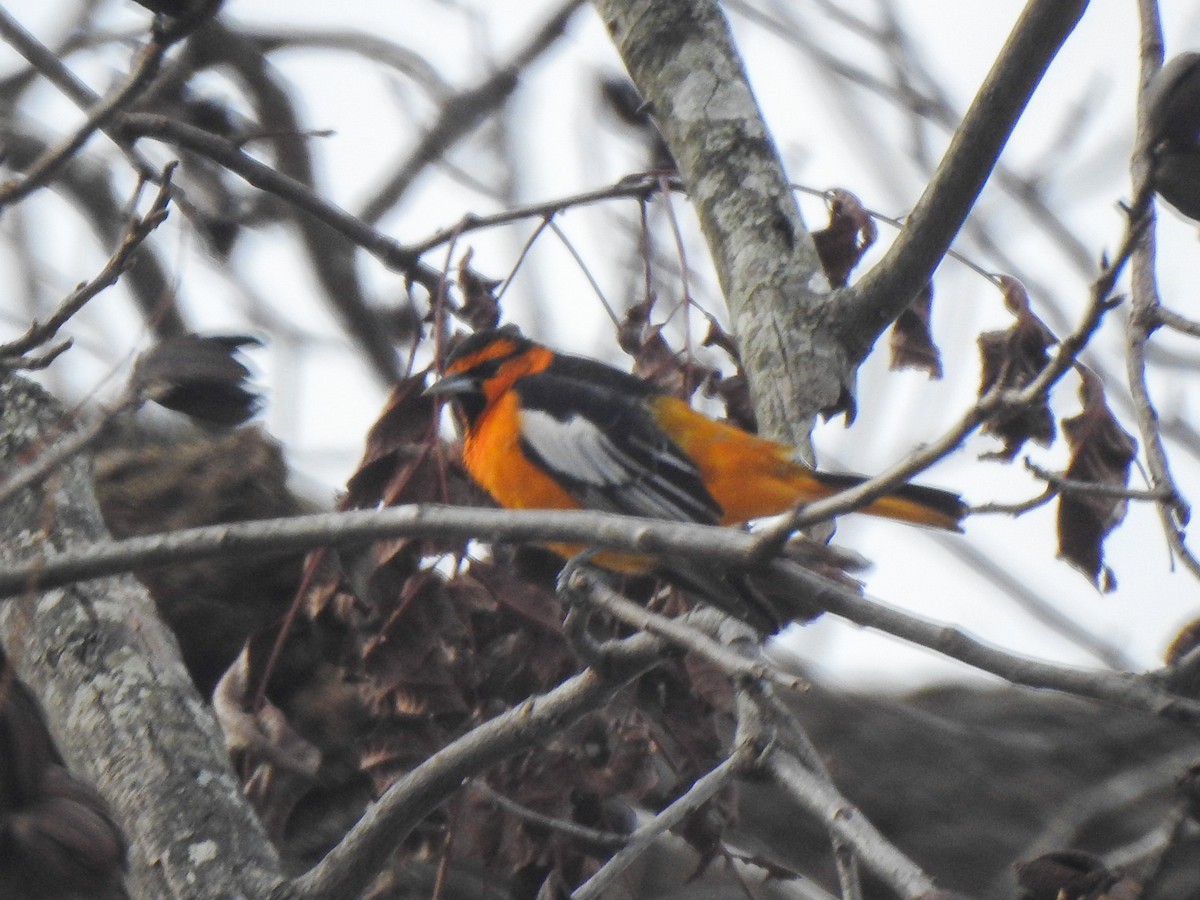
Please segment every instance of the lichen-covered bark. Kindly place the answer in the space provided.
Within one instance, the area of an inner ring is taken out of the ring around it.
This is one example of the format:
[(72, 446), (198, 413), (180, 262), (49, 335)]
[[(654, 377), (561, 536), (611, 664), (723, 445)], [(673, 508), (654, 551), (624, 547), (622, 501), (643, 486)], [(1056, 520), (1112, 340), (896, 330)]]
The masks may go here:
[[(135, 899), (260, 897), (281, 880), (276, 856), (242, 794), (215, 723), (183, 668), (175, 640), (159, 619), (145, 590), (130, 576), (99, 579), (39, 593), (34, 584), (22, 598), (0, 602), (0, 637), (19, 674), (37, 693), (58, 746), (70, 768), (100, 790), (131, 843), (128, 889)], [(46, 549), (80, 548), (107, 536), (94, 498), (88, 460), (80, 457), (60, 468), (43, 486), (20, 492), (0, 508), (0, 563), (13, 564)], [(20, 378), (0, 379), (0, 472), (12, 470), (55, 439), (64, 420), (62, 408), (40, 389)]]
[(713, 255), (747, 372), (760, 425), (766, 433), (807, 448), (813, 414), (842, 406), (853, 371), (827, 321), (829, 287), (777, 154), (746, 79), (725, 20), (713, 0), (596, 0), (595, 4), (677, 162)]

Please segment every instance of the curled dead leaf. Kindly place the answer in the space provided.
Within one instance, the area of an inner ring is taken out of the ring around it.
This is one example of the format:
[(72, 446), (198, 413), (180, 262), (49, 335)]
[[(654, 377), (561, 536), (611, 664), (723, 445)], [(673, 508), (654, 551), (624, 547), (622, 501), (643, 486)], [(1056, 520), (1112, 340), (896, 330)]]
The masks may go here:
[[(981, 397), (994, 388), (1014, 390), (1026, 386), (1042, 371), (1049, 359), (1047, 349), (1058, 341), (1050, 330), (1031, 310), (1028, 295), (1018, 279), (1001, 274), (996, 279), (1003, 291), (1007, 308), (1014, 313), (1016, 320), (1008, 330), (983, 333), (979, 339), (982, 360)], [(1004, 444), (1003, 449), (987, 455), (1011, 461), (1028, 439), (1047, 447), (1054, 440), (1055, 428), (1047, 398), (1043, 396), (1021, 408), (1003, 408), (988, 419), (984, 426), (985, 431), (1001, 439)]]
[[(1063, 420), (1062, 427), (1071, 450), (1070, 462), (1064, 474), (1067, 479), (1122, 490), (1128, 487), (1130, 467), (1136, 455), (1137, 443), (1118, 423), (1107, 405), (1102, 382), (1091, 370), (1078, 366), (1082, 378), (1080, 392), (1083, 409), (1079, 415)], [(1059, 555), (1085, 574), (1104, 591), (1112, 590), (1116, 584), (1113, 572), (1103, 563), (1103, 541), (1124, 517), (1127, 505), (1126, 498), (1098, 492), (1064, 491), (1059, 500), (1058, 521)]]
[(902, 311), (893, 324), (890, 337), (891, 369), (912, 368), (924, 370), (933, 379), (940, 379), (943, 374), (940, 352), (933, 341), (930, 326), (931, 305), (933, 289), (931, 282), (926, 284), (907, 308)]
[(829, 216), (828, 226), (812, 233), (820, 261), (831, 286), (838, 289), (847, 283), (850, 274), (877, 237), (877, 229), (873, 220), (856, 195), (844, 189), (836, 188), (826, 193)]

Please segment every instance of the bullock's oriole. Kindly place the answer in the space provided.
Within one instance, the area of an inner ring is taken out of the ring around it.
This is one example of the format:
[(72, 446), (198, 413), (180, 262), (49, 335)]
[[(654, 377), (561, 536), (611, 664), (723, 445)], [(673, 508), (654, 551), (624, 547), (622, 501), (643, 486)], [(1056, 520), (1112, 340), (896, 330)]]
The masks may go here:
[[(447, 358), (443, 376), (426, 393), (455, 396), (466, 418), (463, 461), (469, 473), (502, 507), (524, 509), (593, 509), (668, 520), (727, 525), (783, 513), (797, 504), (827, 497), (866, 480), (861, 476), (818, 472), (794, 459), (795, 449), (711, 419), (648, 381), (594, 360), (557, 353), (508, 327), (478, 332), (462, 342)], [(956, 531), (967, 507), (957, 494), (927, 486), (906, 485), (862, 508), (863, 513)], [(618, 554), (602, 554), (594, 560), (607, 568), (629, 572), (650, 569), (647, 559)], [(552, 543), (553, 550), (570, 557), (583, 548)]]

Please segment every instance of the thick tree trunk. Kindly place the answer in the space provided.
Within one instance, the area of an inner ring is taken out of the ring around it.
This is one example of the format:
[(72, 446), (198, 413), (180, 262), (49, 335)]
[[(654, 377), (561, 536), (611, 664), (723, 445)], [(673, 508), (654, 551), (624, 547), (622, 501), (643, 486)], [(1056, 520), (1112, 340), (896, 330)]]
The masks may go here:
[[(34, 583), (23, 597), (0, 604), (0, 637), (18, 673), (38, 695), (59, 749), (72, 771), (97, 786), (131, 843), (128, 888), (131, 897), (148, 899), (261, 897), (282, 880), (277, 857), (243, 795), (214, 719), (191, 683), (181, 661), (176, 641), (160, 620), (145, 589), (130, 576), (97, 579), (39, 593)], [(45, 550), (80, 548), (107, 537), (95, 499), (88, 460), (80, 456), (51, 474), (44, 485), (20, 492), (0, 508), (0, 563), (13, 564)], [(0, 471), (12, 472), (55, 441), (65, 420), (62, 408), (39, 388), (17, 377), (0, 380)]]

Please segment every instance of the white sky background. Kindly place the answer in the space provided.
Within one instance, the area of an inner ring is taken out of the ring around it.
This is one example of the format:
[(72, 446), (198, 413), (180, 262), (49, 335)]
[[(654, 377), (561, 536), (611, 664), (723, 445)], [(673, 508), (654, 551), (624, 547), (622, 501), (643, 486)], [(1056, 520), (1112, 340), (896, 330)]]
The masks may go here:
[[(290, 462), (329, 498), (351, 471), (384, 395), (354, 355), (287, 240), (270, 230), (242, 238), (232, 264), (251, 275), (255, 297), (243, 296), (217, 264), (169, 227), (155, 237), (194, 326), (200, 331), (257, 331), (273, 342), (253, 355), (271, 399), (265, 424), (288, 447)], [(402, 241), (416, 241), (470, 212), (487, 214), (511, 202), (542, 201), (609, 184), (645, 165), (645, 150), (602, 109), (596, 76), (618, 74), (621, 66), (593, 12), (585, 8), (574, 17), (568, 36), (526, 74), (502, 129), (494, 124), (455, 149), (451, 161), (497, 195), (467, 187), (443, 168), (430, 172), (382, 226)], [(1015, 133), (1003, 162), (1018, 174), (1043, 176), (1047, 202), (1087, 247), (1091, 261), (1117, 246), (1123, 223), (1115, 203), (1126, 197), (1138, 45), (1133, 5), (1125, 0), (1094, 0)], [(914, 130), (893, 108), (820, 68), (767, 30), (733, 11), (733, 20), (756, 92), (794, 180), (816, 188), (847, 187), (872, 208), (900, 216), (917, 200), (927, 175), (909, 156)], [(1153, 667), (1178, 627), (1200, 613), (1200, 586), (1171, 563), (1152, 508), (1133, 504), (1127, 522), (1105, 545), (1121, 588), (1104, 596), (1054, 555), (1054, 511), (1049, 506), (1021, 518), (972, 518), (965, 538), (1063, 612), (1123, 651), (1140, 667)], [(841, 420), (818, 426), (818, 454), (832, 467), (873, 473), (938, 435), (966, 410), (978, 385), (977, 334), (1010, 324), (998, 292), (961, 266), (949, 261), (937, 275), (933, 327), (947, 374), (942, 382), (886, 369), (886, 338), (860, 375), (857, 422), (846, 430)], [(336, 203), (356, 211), (417, 138), (435, 109), (421, 87), (355, 59), (322, 51), (288, 51), (273, 61), (304, 99), (304, 124), (336, 132), (316, 144), (322, 188)], [(231, 21), (301, 31), (362, 30), (420, 53), (455, 88), (475, 85), (542, 23), (555, 4), (357, 0), (330, 3), (228, 0), (222, 14)], [(842, 520), (836, 540), (873, 560), (868, 593), (1024, 653), (1062, 662), (1094, 665), (1090, 656), (1039, 626), (925, 531), (852, 517)], [(505, 297), (505, 314), (533, 335), (573, 351), (617, 359), (614, 331), (591, 288), (559, 241), (547, 233), (537, 244)], [(1021, 6), (992, 0), (902, 0), (896, 4), (928, 67), (959, 111), (965, 110)], [(92, 274), (105, 255), (65, 204), (45, 191), (20, 211), (32, 225), (51, 222), (62, 242), (33, 248), (35, 278), (0, 250), (0, 276), (14, 300), (0, 304), (0, 339), (20, 331), (31, 315)], [(974, 677), (972, 670), (883, 636), (863, 633), (829, 618), (793, 632), (797, 652), (831, 679), (901, 688), (935, 679)], [(1010, 199), (990, 185), (979, 209), (1005, 254), (1021, 268), (1038, 314), (1063, 335), (1085, 307), (1089, 277)], [(139, 320), (119, 288), (96, 301), (72, 331), (82, 345), (47, 377), (56, 389), (79, 397), (146, 341)], [(570, 212), (558, 222), (618, 310), (637, 297), (632, 202)], [(1039, 488), (1020, 468), (977, 459), (995, 443), (981, 437), (921, 479), (961, 490), (972, 503), (1030, 498)], [(1166, 211), (1159, 218), (1159, 271), (1166, 305), (1197, 317), (1193, 289), (1200, 260), (1196, 226)], [(1200, 420), (1200, 392), (1188, 387), (1200, 355), (1188, 342), (1161, 336), (1155, 343), (1185, 356), (1185, 368), (1156, 370), (1151, 381), (1162, 417)], [(824, 49), (879, 76), (889, 73), (877, 51), (832, 23), (815, 2), (779, 0), (773, 5), (808, 22)], [(1119, 310), (1107, 319), (1088, 360), (1105, 374), (1111, 403), (1129, 430)], [(506, 276), (535, 222), (464, 238), (479, 272)], [(12, 0), (5, 7), (49, 45), (57, 44), (75, 6)], [(720, 299), (682, 197), (672, 207), (691, 233), (686, 253), (692, 293), (705, 308), (720, 313)], [(1200, 45), (1200, 8), (1189, 0), (1165, 0), (1163, 7), (1169, 55)], [(73, 57), (71, 66), (101, 93), (118, 81), (128, 64), (128, 50)], [(658, 227), (660, 313), (680, 297), (669, 230)], [(47, 86), (27, 113), (58, 130), (78, 120), (78, 113)], [(401, 280), (364, 256), (361, 264), (379, 304), (402, 298)], [(131, 2), (108, 2), (103, 21), (115, 31), (144, 29), (149, 16)], [(1198, 456), (1174, 449), (1175, 474), (1183, 490), (1200, 499)], [(956, 246), (991, 271), (1014, 271), (964, 236)], [(1054, 395), (1060, 416), (1077, 412), (1077, 380), (1068, 376)], [(1025, 449), (1042, 466), (1062, 468), (1066, 458), (1062, 439), (1051, 450)], [(936, 161), (948, 136), (930, 125), (919, 132)], [(825, 220), (821, 202), (801, 197), (807, 222), (816, 228)], [(213, 75), (203, 89), (238, 102), (232, 86)], [(260, 300), (276, 312), (274, 321), (249, 320), (246, 311)], [(878, 14), (875, 0), (841, 4), (869, 20)], [(18, 60), (0, 46), (0, 71), (11, 72)], [(504, 147), (516, 162), (510, 173), (496, 158)], [(119, 374), (97, 393), (110, 397), (124, 378)], [(97, 137), (89, 150), (111, 155), (111, 145)], [(444, 249), (427, 258), (443, 265)]]

